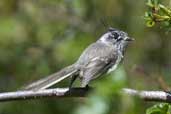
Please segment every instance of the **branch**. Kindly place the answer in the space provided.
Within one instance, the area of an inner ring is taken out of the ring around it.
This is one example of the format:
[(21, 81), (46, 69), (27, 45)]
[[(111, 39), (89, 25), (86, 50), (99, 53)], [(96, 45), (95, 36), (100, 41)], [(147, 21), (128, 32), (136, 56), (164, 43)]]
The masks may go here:
[[(32, 99), (47, 98), (47, 97), (49, 98), (54, 97), (58, 98), (63, 97), (85, 97), (90, 89), (84, 88), (73, 88), (70, 90), (67, 88), (57, 88), (53, 89), (48, 89), (36, 91), (20, 91), (12, 92), (0, 93), (0, 102), (5, 101), (22, 100)], [(158, 101), (171, 103), (171, 95), (169, 93), (162, 91), (141, 91), (125, 88), (121, 91), (125, 94), (127, 94), (132, 96), (136, 96), (144, 100), (149, 101)]]
[(146, 101), (159, 101), (164, 102), (171, 103), (171, 94), (167, 93), (169, 92), (159, 91), (141, 91), (125, 88), (124, 87), (123, 92), (129, 95), (136, 96)]
[(47, 97), (49, 98), (54, 97), (58, 97), (56, 98), (61, 97), (85, 97), (86, 93), (87, 94), (89, 90), (84, 88), (73, 88), (69, 90), (69, 88), (57, 88), (53, 89), (46, 89), (37, 91), (31, 90), (22, 91), (10, 92), (0, 93), (0, 102), (5, 101), (21, 100), (34, 99), (46, 98)]

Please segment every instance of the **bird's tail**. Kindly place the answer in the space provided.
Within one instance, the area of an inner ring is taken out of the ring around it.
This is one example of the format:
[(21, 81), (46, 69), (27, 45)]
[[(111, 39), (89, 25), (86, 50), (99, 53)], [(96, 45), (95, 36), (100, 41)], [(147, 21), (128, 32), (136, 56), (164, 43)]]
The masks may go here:
[(61, 70), (60, 71), (49, 76), (39, 80), (28, 85), (22, 88), (22, 90), (40, 90), (45, 89), (61, 81), (66, 78), (71, 76), (79, 74), (78, 73), (78, 69), (76, 69), (74, 64), (72, 65), (71, 65)]

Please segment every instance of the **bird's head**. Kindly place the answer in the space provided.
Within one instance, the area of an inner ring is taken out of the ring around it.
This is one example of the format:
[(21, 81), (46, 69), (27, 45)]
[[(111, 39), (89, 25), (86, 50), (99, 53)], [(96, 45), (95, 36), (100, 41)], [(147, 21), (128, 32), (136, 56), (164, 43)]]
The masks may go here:
[(130, 38), (126, 32), (119, 30), (118, 30), (114, 28), (112, 28), (110, 27), (106, 33), (102, 35), (100, 39), (97, 41), (99, 41), (108, 45), (110, 45), (115, 46), (115, 47), (124, 49), (130, 41), (132, 41), (135, 39)]
[(129, 37), (127, 33), (120, 30), (118, 30), (114, 28), (112, 28), (110, 27), (106, 33), (102, 35), (100, 39), (99, 40), (104, 43), (111, 44), (121, 43), (133, 41), (133, 39)]

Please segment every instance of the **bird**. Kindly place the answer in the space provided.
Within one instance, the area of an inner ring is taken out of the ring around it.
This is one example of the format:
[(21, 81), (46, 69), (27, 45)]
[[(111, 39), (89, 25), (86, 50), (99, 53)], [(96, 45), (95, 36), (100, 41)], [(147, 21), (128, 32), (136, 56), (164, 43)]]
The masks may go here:
[(72, 86), (74, 82), (77, 78), (79, 78), (81, 83), (79, 87), (88, 87), (89, 82), (95, 79), (104, 74), (109, 73), (115, 70), (123, 58), (124, 56), (125, 51), (129, 43), (130, 42), (134, 40), (133, 38), (129, 37), (127, 33), (121, 30), (119, 30), (115, 28), (109, 27), (107, 31), (95, 42), (89, 45), (82, 53), (76, 62), (70, 65), (51, 75), (39, 80), (34, 82), (23, 88), (25, 90), (41, 90), (46, 89), (57, 83), (58, 83), (68, 77), (71, 77), (71, 82), (70, 80), (69, 88), (72, 88)]

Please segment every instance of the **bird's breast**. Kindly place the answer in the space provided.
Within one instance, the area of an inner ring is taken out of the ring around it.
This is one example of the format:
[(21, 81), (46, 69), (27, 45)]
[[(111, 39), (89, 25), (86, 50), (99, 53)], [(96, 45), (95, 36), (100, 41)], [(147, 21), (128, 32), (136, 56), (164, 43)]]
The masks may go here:
[(115, 70), (122, 59), (124, 57), (121, 55), (119, 55), (114, 65), (110, 68), (109, 69), (107, 72), (108, 73), (110, 73)]

